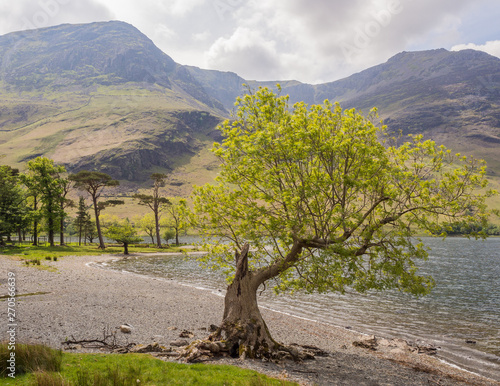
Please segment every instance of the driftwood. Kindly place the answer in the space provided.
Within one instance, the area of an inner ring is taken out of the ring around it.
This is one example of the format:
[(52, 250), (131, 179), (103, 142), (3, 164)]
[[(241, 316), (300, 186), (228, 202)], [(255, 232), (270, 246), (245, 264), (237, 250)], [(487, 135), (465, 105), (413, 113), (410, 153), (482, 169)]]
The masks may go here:
[(113, 351), (122, 350), (127, 353), (130, 349), (136, 345), (135, 343), (128, 343), (128, 341), (124, 343), (120, 343), (117, 335), (117, 331), (111, 331), (108, 326), (103, 329), (103, 337), (100, 339), (76, 339), (72, 334), (71, 339), (66, 339), (62, 344), (67, 346), (66, 349), (71, 350), (77, 348), (74, 346), (78, 345), (84, 348), (103, 349), (109, 351)]

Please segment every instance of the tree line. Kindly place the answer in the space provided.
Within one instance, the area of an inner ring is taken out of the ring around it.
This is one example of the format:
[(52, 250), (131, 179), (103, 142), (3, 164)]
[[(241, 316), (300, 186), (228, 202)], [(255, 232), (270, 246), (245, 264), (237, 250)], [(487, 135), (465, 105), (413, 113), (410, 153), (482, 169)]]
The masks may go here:
[[(45, 157), (38, 157), (27, 162), (24, 173), (7, 165), (0, 165), (0, 246), (11, 240), (13, 234), (17, 234), (19, 240), (25, 240), (27, 235), (31, 235), (34, 245), (38, 245), (40, 232), (45, 230), (49, 246), (55, 246), (55, 237), (58, 232), (60, 245), (65, 245), (65, 232), (69, 226), (78, 233), (79, 244), (97, 239), (100, 248), (105, 250), (104, 236), (124, 245), (127, 254), (129, 244), (143, 241), (136, 235), (139, 228), (151, 237), (156, 247), (162, 248), (162, 237), (167, 240), (175, 238), (175, 243), (179, 246), (179, 234), (187, 226), (188, 209), (185, 199), (173, 197), (165, 197), (161, 194), (166, 182), (166, 174), (155, 173), (151, 175), (152, 187), (149, 193), (137, 193), (132, 196), (141, 205), (146, 206), (152, 211), (142, 217), (134, 217), (134, 224), (128, 219), (113, 218), (103, 230), (101, 220), (102, 211), (109, 207), (124, 204), (123, 200), (105, 199), (103, 193), (107, 189), (113, 189), (120, 183), (107, 174), (96, 171), (82, 171), (69, 175), (63, 165), (56, 165), (53, 160)], [(77, 190), (79, 198), (77, 205), (69, 196), (71, 190)], [(68, 222), (68, 211), (71, 207), (76, 209), (76, 217)], [(161, 218), (162, 214), (167, 215), (169, 219)], [(87, 206), (86, 199), (90, 199), (91, 204)], [(162, 228), (166, 229), (162, 235)]]

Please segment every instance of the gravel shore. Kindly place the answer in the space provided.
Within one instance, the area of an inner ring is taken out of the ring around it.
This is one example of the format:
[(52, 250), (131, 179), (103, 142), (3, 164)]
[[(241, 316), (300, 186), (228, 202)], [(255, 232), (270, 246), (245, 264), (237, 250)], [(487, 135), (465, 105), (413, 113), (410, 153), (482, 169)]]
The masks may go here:
[[(59, 349), (64, 340), (72, 337), (78, 340), (102, 338), (104, 330), (114, 331), (125, 322), (133, 327), (129, 335), (117, 332), (118, 338), (124, 343), (131, 342), (145, 344), (156, 342), (168, 346), (172, 341), (179, 340), (179, 333), (184, 330), (191, 331), (196, 339), (207, 337), (210, 324), (218, 325), (222, 319), (223, 298), (208, 291), (187, 286), (168, 280), (118, 272), (100, 268), (92, 263), (118, 258), (106, 255), (102, 256), (66, 257), (54, 262), (42, 262), (46, 266), (54, 267), (53, 272), (23, 265), (20, 261), (4, 256), (0, 257), (0, 271), (1, 295), (6, 295), (8, 272), (15, 272), (18, 297), (16, 308), (17, 323), (16, 342), (43, 343)], [(216, 360), (212, 363), (232, 364), (253, 369), (277, 377), (281, 376), (308, 385), (426, 385), (430, 384), (449, 385), (471, 384), (476, 385), (500, 385), (500, 383), (448, 365), (434, 357), (389, 347), (375, 351), (353, 346), (353, 342), (365, 338), (361, 334), (345, 329), (306, 320), (263, 309), (262, 313), (274, 338), (285, 344), (313, 345), (328, 352), (328, 356), (298, 364), (291, 362), (276, 364), (267, 362), (233, 359)], [(2, 328), (1, 339), (7, 340), (6, 328)], [(3, 301), (4, 305), (3, 315), (7, 315), (7, 306)]]

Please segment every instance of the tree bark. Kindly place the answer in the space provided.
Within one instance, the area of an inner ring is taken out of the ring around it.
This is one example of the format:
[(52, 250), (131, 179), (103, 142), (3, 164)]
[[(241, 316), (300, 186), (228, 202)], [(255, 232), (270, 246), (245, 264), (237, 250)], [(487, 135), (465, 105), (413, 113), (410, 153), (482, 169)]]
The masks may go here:
[(105, 246), (101, 230), (99, 219), (99, 210), (97, 204), (97, 199), (94, 194), (93, 196), (93, 200), (95, 216), (96, 226), (99, 242), (99, 249), (105, 249)]
[(60, 221), (60, 245), (63, 246), (65, 245), (64, 234), (64, 217), (62, 217)]
[[(158, 208), (155, 208), (154, 214), (155, 216), (155, 222), (156, 238), (157, 248), (162, 248), (161, 238), (160, 229), (159, 219)], [(154, 244), (154, 241), (153, 242)]]
[(128, 243), (124, 243), (124, 255), (128, 255), (129, 254), (128, 247)]
[(248, 253), (249, 247), (247, 243), (243, 248), (241, 253), (236, 255), (237, 265), (236, 275), (232, 283), (228, 287), (225, 299), (225, 305), (222, 324), (216, 332), (211, 336), (210, 340), (224, 340), (231, 356), (235, 357), (250, 358), (270, 358), (274, 352), (283, 346), (273, 339), (261, 314), (257, 302), (257, 289), (260, 284), (255, 278), (254, 273), (248, 270)]

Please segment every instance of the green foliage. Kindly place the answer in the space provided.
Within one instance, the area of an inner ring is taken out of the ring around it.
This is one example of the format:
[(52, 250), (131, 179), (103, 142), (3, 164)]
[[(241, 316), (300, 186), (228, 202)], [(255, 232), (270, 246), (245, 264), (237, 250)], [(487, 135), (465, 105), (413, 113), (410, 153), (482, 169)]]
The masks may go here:
[(477, 237), (486, 236), (500, 236), (500, 227), (496, 225), (489, 223), (482, 224), (477, 222), (471, 223), (465, 223), (443, 224), (440, 227), (433, 231), (434, 235), (469, 236)]
[[(16, 375), (19, 375), (36, 371), (61, 371), (62, 353), (60, 350), (55, 350), (43, 345), (30, 345), (17, 343), (15, 346), (15, 359)], [(0, 345), (0, 377), (6, 377), (10, 372), (7, 368), (9, 364), (8, 360), (12, 351), (10, 351), (8, 342), (2, 342)]]
[(168, 197), (169, 204), (165, 206), (165, 211), (167, 215), (166, 219), (161, 224), (174, 230), (175, 234), (176, 245), (179, 246), (179, 236), (180, 232), (187, 229), (189, 222), (189, 209), (187, 205), (187, 201), (184, 199), (176, 197)]
[(2, 242), (2, 237), (7, 236), (11, 233), (16, 231), (20, 227), (24, 226), (27, 210), (23, 192), (19, 185), (18, 171), (7, 166), (1, 165), (0, 168), (0, 245)]
[(105, 233), (104, 231), (105, 236), (119, 243), (123, 244), (124, 248), (124, 253), (128, 255), (128, 245), (134, 243), (138, 243), (144, 240), (136, 235), (136, 230), (133, 226), (128, 220), (123, 220), (125, 221), (115, 222), (106, 228)]
[(225, 140), (220, 144), (216, 143), (213, 150), (222, 163), (217, 185), (207, 185), (197, 188), (194, 195), (195, 211), (194, 219), (211, 244), (208, 259), (213, 265), (233, 270), (234, 250), (240, 250), (246, 242), (251, 244), (249, 263), (260, 282), (278, 277), (277, 289), (304, 289), (308, 291), (344, 291), (347, 287), (360, 291), (395, 288), (418, 295), (428, 293), (433, 285), (432, 278), (418, 276), (415, 261), (427, 258), (427, 252), (419, 241), (414, 238), (415, 232), (432, 232), (443, 220), (452, 223), (486, 218), (489, 213), (483, 201), (497, 192), (486, 191), (485, 164), (481, 161), (452, 154), (449, 150), (419, 136), (412, 136), (409, 141), (397, 147), (386, 135), (385, 127), (373, 125), (375, 110), (366, 118), (354, 110), (342, 110), (340, 106), (326, 101), (321, 105), (309, 106), (301, 102), (290, 107), (286, 96), (278, 96), (266, 88), (237, 99), (237, 112), (234, 120), (225, 122), (219, 127)]
[(169, 241), (169, 240), (174, 239), (176, 234), (175, 230), (172, 228), (168, 227), (164, 230), (163, 235), (163, 237), (166, 241), (168, 245)]
[(146, 233), (151, 239), (152, 244), (155, 244), (156, 225), (155, 221), (155, 217), (153, 213), (148, 213), (141, 217), (140, 216), (134, 219), (134, 222), (138, 228)]
[[(31, 195), (39, 198), (42, 205), (40, 214), (44, 218), (48, 233), (49, 243), (54, 246), (54, 233), (59, 229), (61, 222), (65, 215), (64, 209), (65, 205), (65, 194), (67, 193), (68, 181), (60, 176), (65, 172), (65, 168), (54, 164), (54, 161), (45, 157), (38, 157), (27, 162), (27, 172), (22, 177), (23, 182), (30, 192)], [(34, 208), (35, 212), (38, 209)]]
[(120, 200), (110, 200), (103, 202), (98, 202), (104, 188), (109, 187), (115, 187), (119, 185), (119, 181), (111, 179), (113, 178), (105, 173), (93, 171), (85, 171), (85, 170), (69, 176), (69, 180), (75, 182), (75, 188), (86, 191), (91, 196), (94, 208), (95, 220), (96, 228), (99, 239), (99, 247), (104, 249), (105, 245), (103, 239), (99, 219), (100, 212), (107, 207), (123, 204), (124, 202)]

